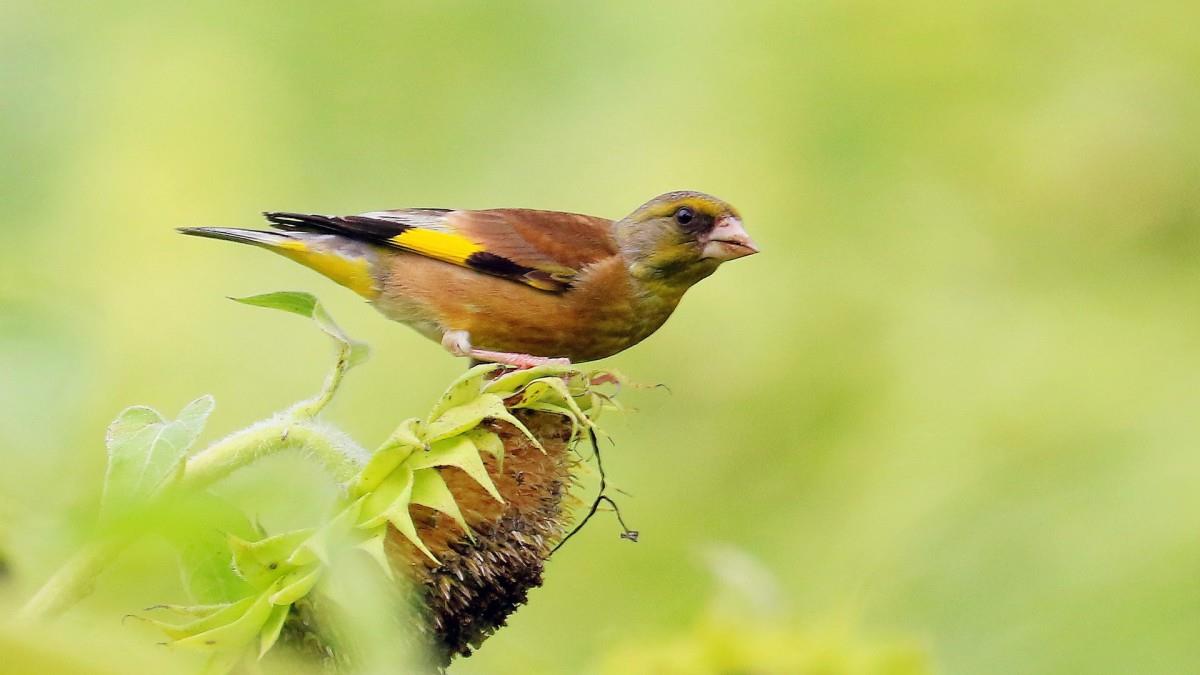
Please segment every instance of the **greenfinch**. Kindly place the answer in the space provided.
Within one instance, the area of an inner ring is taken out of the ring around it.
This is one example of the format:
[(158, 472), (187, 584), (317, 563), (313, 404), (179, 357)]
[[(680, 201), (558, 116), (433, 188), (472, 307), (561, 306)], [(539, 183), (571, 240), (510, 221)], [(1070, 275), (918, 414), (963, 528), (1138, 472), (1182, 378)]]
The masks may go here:
[(524, 209), (459, 210), (438, 208), (411, 208), (340, 217), (271, 211), (264, 214), (274, 231), (211, 227), (180, 228), (186, 234), (251, 244), (271, 250), (315, 270), (366, 298), (386, 317), (408, 325), (441, 344), (455, 356), (522, 367), (551, 363), (583, 362), (608, 357), (639, 343), (663, 325), (689, 287), (712, 274), (721, 263), (758, 252), (737, 211), (726, 202), (700, 192), (680, 191), (657, 196), (618, 221), (571, 213)]

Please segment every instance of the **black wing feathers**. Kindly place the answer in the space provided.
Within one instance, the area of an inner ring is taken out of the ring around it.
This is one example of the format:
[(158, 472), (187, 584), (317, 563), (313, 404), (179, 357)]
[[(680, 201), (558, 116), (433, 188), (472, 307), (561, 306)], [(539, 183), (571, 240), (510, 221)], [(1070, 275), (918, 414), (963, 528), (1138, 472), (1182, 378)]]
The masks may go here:
[(330, 216), (284, 212), (265, 212), (264, 215), (270, 224), (280, 229), (327, 232), (341, 234), (362, 239), (384, 241), (399, 235), (413, 226), (394, 220), (361, 216)]

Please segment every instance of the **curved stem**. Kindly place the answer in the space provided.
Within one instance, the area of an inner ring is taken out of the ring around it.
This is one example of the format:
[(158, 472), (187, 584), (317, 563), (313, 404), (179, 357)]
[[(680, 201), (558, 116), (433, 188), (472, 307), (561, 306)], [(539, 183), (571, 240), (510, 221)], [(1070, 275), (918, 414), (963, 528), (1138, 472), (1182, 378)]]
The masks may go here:
[(250, 427), (217, 442), (188, 459), (177, 488), (188, 489), (201, 489), (259, 459), (285, 450), (294, 449), (310, 452), (339, 483), (349, 482), (368, 460), (368, 453), (345, 435), (331, 428), (307, 422), (294, 422), (287, 418), (276, 418)]
[(312, 420), (330, 403), (341, 383), (346, 373), (350, 369), (353, 349), (350, 344), (344, 343), (339, 345), (337, 359), (333, 368), (327, 376), (320, 392), (312, 398), (298, 403), (291, 407), (285, 414), (289, 417), (299, 420)]

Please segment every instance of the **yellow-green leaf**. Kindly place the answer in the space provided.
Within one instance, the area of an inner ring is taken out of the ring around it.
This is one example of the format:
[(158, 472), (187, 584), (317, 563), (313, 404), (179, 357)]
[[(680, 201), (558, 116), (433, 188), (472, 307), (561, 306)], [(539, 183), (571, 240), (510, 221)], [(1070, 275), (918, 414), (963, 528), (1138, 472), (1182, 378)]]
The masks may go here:
[(530, 384), (522, 393), (522, 402), (517, 404), (517, 407), (527, 407), (531, 403), (547, 403), (566, 408), (574, 421), (585, 426), (592, 426), (591, 422), (579, 407), (569, 390), (567, 384), (560, 379), (554, 378), (542, 378)]
[(504, 501), (489, 476), (476, 446), (466, 435), (435, 442), (429, 452), (413, 456), (407, 466), (415, 471), (421, 468), (443, 466), (454, 466), (465, 472), (498, 501)]
[(351, 491), (353, 495), (360, 496), (378, 488), (381, 483), (416, 450), (424, 447), (424, 442), (419, 439), (416, 432), (419, 428), (419, 420), (411, 419), (400, 425), (385, 444), (374, 454), (353, 482)]
[(466, 404), (478, 397), (482, 392), (487, 377), (504, 367), (498, 364), (484, 363), (473, 367), (451, 384), (436, 404), (432, 408), (428, 418), (431, 422), (452, 408)]
[(497, 394), (506, 397), (519, 390), (530, 382), (545, 377), (557, 377), (578, 371), (572, 366), (566, 366), (550, 364), (545, 364), (529, 368), (516, 370), (497, 378), (486, 386), (483, 390), (487, 393)]
[(491, 394), (482, 394), (471, 401), (448, 410), (427, 425), (425, 429), (424, 440), (429, 443), (461, 434), (477, 426), (483, 420), (501, 413), (505, 411), (503, 400), (498, 396)]
[(363, 497), (358, 528), (373, 528), (381, 525), (389, 520), (389, 513), (401, 505), (406, 509), (410, 502), (413, 483), (413, 472), (411, 467), (403, 466), (394, 471), (374, 490)]
[(277, 583), (278, 591), (265, 595), (273, 605), (291, 605), (308, 594), (320, 578), (324, 568), (318, 563), (310, 566), (295, 570), (284, 577)]
[(222, 612), (212, 618), (221, 618), (220, 623), (216, 622), (205, 630), (197, 631), (185, 637), (175, 640), (172, 644), (177, 646), (202, 649), (231, 649), (249, 644), (258, 633), (271, 612), (271, 605), (266, 592), (256, 597), (247, 598), (249, 604), (238, 603), (234, 605), (239, 611)]
[(176, 420), (168, 422), (155, 410), (140, 405), (126, 409), (109, 426), (106, 437), (108, 460), (102, 502), (106, 513), (123, 512), (135, 505), (144, 503), (180, 475), (188, 451), (202, 431), (214, 406), (212, 396), (203, 396), (185, 406)]
[(466, 437), (470, 439), (481, 452), (486, 452), (492, 455), (496, 458), (498, 471), (502, 472), (505, 453), (504, 445), (499, 435), (482, 427), (478, 427), (466, 433)]
[(369, 348), (364, 344), (351, 340), (334, 321), (316, 297), (311, 294), (302, 292), (275, 292), (259, 295), (232, 299), (239, 303), (289, 312), (310, 318), (325, 333), (348, 349), (347, 369), (359, 364), (369, 358)]
[(290, 611), (291, 605), (274, 605), (268, 618), (259, 633), (259, 658), (265, 655), (277, 642)]
[(531, 444), (540, 450), (544, 454), (545, 450), (541, 443), (523, 423), (510, 413), (505, 408), (501, 408), (501, 410), (489, 415), (490, 418), (504, 421), (509, 423), (517, 429), (530, 440)]
[[(169, 604), (160, 604), (148, 608), (144, 611), (159, 610), (172, 613), (182, 617), (188, 617), (192, 619), (206, 617), (228, 607), (231, 603), (218, 603), (214, 604), (189, 605)], [(157, 624), (162, 623), (154, 620), (146, 619), (149, 621)]]
[(252, 542), (233, 536), (228, 537), (229, 546), (233, 553), (234, 570), (244, 579), (256, 587), (262, 588), (267, 586), (290, 568), (289, 559), (303, 543), (314, 535), (315, 530), (309, 528), (291, 532), (283, 533)]
[(379, 526), (363, 541), (356, 545), (357, 548), (363, 551), (373, 560), (379, 565), (389, 579), (394, 577), (393, 571), (385, 550), (386, 526)]
[(250, 596), (236, 602), (217, 605), (189, 606), (161, 606), (156, 608), (169, 609), (178, 613), (193, 615), (199, 617), (183, 624), (176, 624), (147, 617), (141, 617), (164, 632), (173, 641), (204, 632), (231, 622), (242, 616), (255, 601), (256, 596)]
[(572, 426), (570, 440), (569, 442), (573, 442), (577, 438), (579, 431), (579, 422), (577, 417), (569, 410), (560, 406), (549, 403), (522, 404), (521, 409), (550, 413), (562, 416), (566, 418), (570, 421)]
[(450, 516), (468, 536), (473, 541), (474, 536), (467, 524), (452, 494), (437, 469), (433, 468), (427, 468), (414, 472), (414, 481), (411, 500), (413, 504), (420, 504)]
[(440, 564), (440, 562), (421, 540), (417, 532), (407, 505), (398, 505), (388, 513), (388, 521), (417, 548), (436, 564)]

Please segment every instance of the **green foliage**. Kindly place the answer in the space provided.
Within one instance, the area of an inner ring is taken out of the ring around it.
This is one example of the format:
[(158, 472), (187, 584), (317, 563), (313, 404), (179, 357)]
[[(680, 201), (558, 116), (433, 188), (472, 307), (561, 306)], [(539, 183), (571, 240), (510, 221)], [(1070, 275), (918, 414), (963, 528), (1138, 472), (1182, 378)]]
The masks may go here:
[(649, 643), (619, 647), (612, 651), (601, 671), (602, 675), (738, 675), (748, 673), (800, 675), (928, 675), (933, 672), (923, 649), (914, 644), (865, 641), (844, 630), (817, 630), (779, 623), (730, 623), (705, 621), (690, 632)]
[[(368, 461), (358, 462), (355, 475), (343, 483), (346, 490), (330, 517), (320, 526), (267, 535), (206, 489), (207, 482), (190, 486), (187, 480), (216, 454), (217, 475), (227, 473), (265, 454), (262, 444), (284, 447), (300, 429), (331, 436), (340, 432), (305, 425), (332, 399), (345, 372), (366, 357), (366, 347), (349, 339), (312, 295), (301, 293), (272, 293), (237, 300), (243, 303), (307, 316), (338, 345), (338, 359), (321, 393), (274, 418), (272, 428), (251, 427), (211, 446), (189, 463), (189, 451), (202, 432), (215, 403), (210, 395), (195, 400), (172, 422), (150, 408), (139, 406), (124, 410), (108, 429), (109, 464), (105, 482), (104, 507), (107, 513), (142, 514), (162, 507), (202, 509), (230, 529), (174, 538), (181, 551), (185, 584), (196, 605), (159, 605), (155, 609), (174, 618), (146, 618), (166, 635), (171, 646), (210, 653), (208, 672), (224, 672), (235, 666), (252, 645), (259, 658), (275, 646), (294, 604), (308, 597), (346, 553), (365, 553), (390, 579), (394, 570), (383, 551), (389, 527), (398, 531), (435, 564), (439, 561), (421, 539), (409, 512), (415, 504), (446, 514), (469, 537), (474, 537), (440, 471), (450, 466), (464, 471), (497, 501), (503, 501), (483, 462), (484, 452), (503, 462), (504, 442), (485, 422), (507, 422), (542, 450), (536, 438), (512, 413), (522, 409), (552, 412), (569, 418), (574, 429), (594, 428), (592, 417), (610, 402), (593, 390), (592, 381), (614, 381), (612, 373), (584, 373), (572, 367), (549, 366), (507, 373), (499, 365), (477, 365), (453, 382), (425, 417), (403, 420)], [(329, 442), (326, 452), (339, 452), (339, 445)], [(258, 446), (248, 453), (242, 446)]]
[(347, 359), (346, 369), (364, 362), (369, 357), (370, 351), (367, 345), (350, 339), (334, 321), (325, 308), (313, 294), (303, 292), (284, 291), (232, 299), (237, 302), (253, 306), (276, 309), (300, 315), (312, 319), (319, 328), (338, 343), (340, 352), (344, 353)]
[[(181, 498), (186, 506), (204, 520), (202, 526), (182, 527), (180, 532), (165, 528), (158, 528), (168, 538), (179, 553), (181, 579), (188, 596), (196, 603), (221, 603), (244, 597), (250, 590), (241, 577), (229, 573), (233, 561), (228, 540), (237, 537), (255, 537), (259, 530), (239, 508), (207, 491), (189, 493)], [(176, 527), (184, 525), (177, 522)]]
[(790, 675), (928, 675), (933, 672), (925, 648), (911, 640), (866, 639), (850, 620), (827, 621), (819, 625), (802, 625), (785, 616), (774, 575), (750, 554), (732, 546), (709, 546), (705, 556), (716, 585), (707, 611), (686, 631), (629, 642), (612, 649), (600, 669), (601, 675), (740, 675), (750, 673)]
[[(422, 505), (446, 514), (470, 537), (470, 530), (438, 469), (445, 467), (459, 467), (498, 501), (504, 501), (484, 468), (481, 451), (502, 456), (503, 445), (496, 434), (479, 426), (487, 420), (504, 420), (534, 438), (511, 413), (516, 409), (553, 410), (570, 417), (577, 425), (592, 425), (587, 412), (594, 405), (587, 376), (573, 368), (557, 367), (499, 382), (486, 379), (500, 368), (493, 365), (476, 366), (452, 384), (424, 420), (404, 420), (351, 484), (344, 503), (322, 527), (278, 534), (251, 541), (232, 536), (227, 541), (233, 557), (226, 577), (210, 580), (223, 589), (243, 584), (250, 592), (244, 597), (218, 605), (174, 607), (168, 609), (190, 620), (181, 623), (153, 620), (169, 636), (172, 645), (224, 653), (243, 649), (256, 639), (259, 654), (265, 654), (276, 641), (290, 606), (311, 593), (337, 556), (356, 549), (369, 553), (389, 576), (393, 572), (383, 553), (383, 542), (390, 525), (435, 563), (437, 559), (420, 538), (409, 512), (411, 505)], [(563, 379), (577, 381), (576, 395), (571, 394)]]
[(155, 410), (142, 406), (134, 406), (123, 411), (109, 426), (106, 438), (108, 453), (108, 465), (105, 477), (103, 507), (109, 514), (128, 512), (132, 508), (144, 505), (181, 476), (187, 453), (201, 433), (215, 404), (212, 396), (204, 396), (185, 406), (176, 420), (168, 422)]

